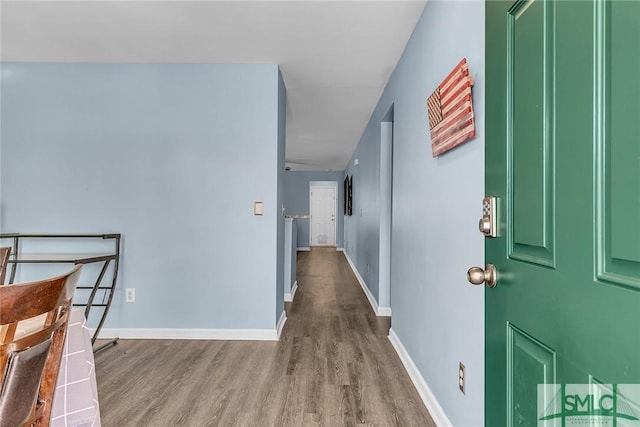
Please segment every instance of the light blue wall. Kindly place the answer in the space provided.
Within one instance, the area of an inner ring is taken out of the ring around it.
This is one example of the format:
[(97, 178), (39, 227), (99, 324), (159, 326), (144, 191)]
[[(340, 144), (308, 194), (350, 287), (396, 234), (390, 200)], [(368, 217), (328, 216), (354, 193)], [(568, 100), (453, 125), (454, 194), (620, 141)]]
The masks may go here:
[[(380, 119), (373, 116), (364, 133), (349, 165), (345, 173), (352, 178), (352, 215), (345, 217), (345, 238), (345, 250), (357, 268), (360, 274), (379, 305), (380, 299), (378, 295), (379, 259), (379, 235), (380, 231), (379, 192), (380, 158), (379, 142), (380, 138)], [(353, 164), (357, 158), (358, 165)], [(373, 120), (379, 121), (375, 124)]]
[(284, 187), (286, 136), (286, 88), (280, 71), (278, 70), (278, 106), (277, 153), (277, 193), (276, 214), (277, 222), (277, 262), (276, 260), (277, 269), (276, 273), (277, 285), (275, 314), (277, 323), (284, 310), (284, 283), (285, 273), (284, 269), (285, 265), (285, 242), (284, 237), (285, 233), (284, 216), (283, 208), (284, 204)]
[[(390, 107), (394, 105), (391, 296), (392, 327), (454, 426), (476, 426), (482, 424), (484, 396), (484, 289), (467, 284), (466, 271), (472, 265), (484, 265), (483, 238), (477, 230), (484, 185), (484, 3), (476, 1), (429, 1), (425, 10), (375, 110), (354, 154), (359, 160), (358, 167), (351, 162), (346, 173), (354, 175), (354, 216), (345, 220), (345, 248), (372, 292), (378, 298), (377, 275), (378, 225), (378, 179), (380, 123)], [(463, 57), (467, 58), (475, 83), (473, 91), (477, 136), (471, 141), (436, 159), (432, 158), (425, 101), (446, 75)], [(459, 360), (466, 365), (466, 396), (457, 389)]]
[[(188, 328), (273, 329), (282, 310), (282, 173), (284, 158), (284, 90), (277, 65), (133, 64), (2, 64), (2, 189), (2, 230), (6, 232), (120, 232), (124, 236), (119, 290), (105, 327), (120, 328)], [(122, 289), (136, 287), (136, 302), (125, 304)], [(265, 215), (253, 216), (253, 201), (264, 201)]]
[[(302, 172), (290, 171), (285, 173), (285, 205), (287, 214), (310, 214), (309, 185), (311, 181), (337, 181), (338, 195), (336, 230), (336, 240), (338, 249), (343, 247), (344, 235), (343, 227), (344, 221), (344, 205), (343, 186), (344, 174), (341, 172)], [(296, 219), (298, 239), (297, 242), (298, 247), (309, 247), (309, 219)]]
[(284, 266), (285, 269), (284, 294), (290, 294), (296, 281), (297, 244), (297, 227), (295, 223), (296, 219), (290, 218), (285, 218), (285, 261)]

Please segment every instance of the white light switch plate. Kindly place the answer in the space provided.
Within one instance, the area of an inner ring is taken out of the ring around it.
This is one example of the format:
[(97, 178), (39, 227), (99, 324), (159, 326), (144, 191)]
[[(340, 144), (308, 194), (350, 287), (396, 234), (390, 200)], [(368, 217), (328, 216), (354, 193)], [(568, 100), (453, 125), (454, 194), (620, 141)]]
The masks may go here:
[(257, 201), (255, 202), (254, 203), (254, 215), (263, 215), (263, 202)]

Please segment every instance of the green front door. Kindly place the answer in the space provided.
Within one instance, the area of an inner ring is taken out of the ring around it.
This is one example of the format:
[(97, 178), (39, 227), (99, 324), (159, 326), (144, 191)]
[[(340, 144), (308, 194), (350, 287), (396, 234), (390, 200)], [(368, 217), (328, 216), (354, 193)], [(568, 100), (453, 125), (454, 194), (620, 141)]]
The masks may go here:
[[(640, 0), (550, 1), (488, 1), (486, 2), (486, 194), (498, 197), (499, 237), (486, 239), (486, 262), (497, 266), (498, 286), (486, 289), (486, 361), (485, 426), (568, 426), (578, 419), (573, 416), (582, 411), (583, 425), (640, 426), (639, 386), (621, 388), (612, 384), (640, 384)], [(538, 396), (538, 384), (592, 384), (588, 386), (549, 387)], [(592, 413), (601, 410), (597, 422)]]

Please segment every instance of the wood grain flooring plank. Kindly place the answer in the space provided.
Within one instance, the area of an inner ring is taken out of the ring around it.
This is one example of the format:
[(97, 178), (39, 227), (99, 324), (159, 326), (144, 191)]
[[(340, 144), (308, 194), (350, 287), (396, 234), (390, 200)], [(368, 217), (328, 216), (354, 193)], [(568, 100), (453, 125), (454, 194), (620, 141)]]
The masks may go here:
[(435, 426), (387, 337), (390, 326), (390, 318), (375, 316), (343, 254), (332, 248), (314, 248), (309, 252), (299, 252), (297, 264), (298, 289), (294, 302), (285, 304), (288, 319), (279, 342), (158, 340), (122, 340), (115, 346), (98, 353), (95, 359), (103, 427), (221, 426), (255, 427), (308, 426)]

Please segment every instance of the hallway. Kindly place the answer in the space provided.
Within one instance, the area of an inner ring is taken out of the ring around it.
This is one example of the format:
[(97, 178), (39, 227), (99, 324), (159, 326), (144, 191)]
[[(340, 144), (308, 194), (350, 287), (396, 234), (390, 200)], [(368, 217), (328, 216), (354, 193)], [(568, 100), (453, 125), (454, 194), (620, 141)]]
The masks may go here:
[(337, 426), (367, 425), (386, 426), (433, 426), (431, 419), (387, 337), (390, 324), (389, 318), (376, 318), (343, 255), (334, 248), (315, 248), (308, 252), (298, 252), (297, 272), (298, 288), (294, 302), (286, 304), (287, 320), (279, 342), (235, 341), (120, 340), (119, 345), (96, 354), (96, 370), (103, 426), (203, 426), (208, 425), (233, 426), (289, 426), (312, 425)]

